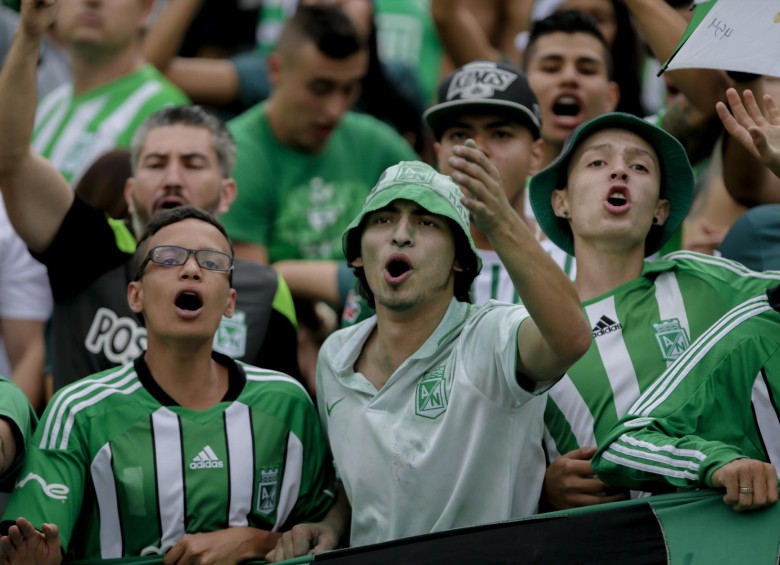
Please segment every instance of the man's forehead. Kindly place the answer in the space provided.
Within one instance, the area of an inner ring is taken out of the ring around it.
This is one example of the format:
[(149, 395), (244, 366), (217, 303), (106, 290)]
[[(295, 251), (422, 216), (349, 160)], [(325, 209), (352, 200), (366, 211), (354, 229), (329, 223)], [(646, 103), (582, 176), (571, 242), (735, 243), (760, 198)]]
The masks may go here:
[(157, 127), (150, 130), (144, 139), (141, 149), (141, 155), (149, 153), (198, 153), (216, 155), (210, 132), (206, 128), (195, 126), (177, 124)]
[(228, 242), (217, 227), (205, 221), (194, 218), (188, 218), (160, 228), (150, 239), (152, 247), (163, 245), (184, 245), (195, 248), (214, 248), (222, 250), (229, 250)]
[(541, 37), (533, 44), (530, 63), (542, 58), (559, 57), (572, 57), (581, 58), (585, 57), (605, 64), (606, 58), (604, 45), (593, 35), (581, 32), (569, 33), (560, 31), (548, 34)]

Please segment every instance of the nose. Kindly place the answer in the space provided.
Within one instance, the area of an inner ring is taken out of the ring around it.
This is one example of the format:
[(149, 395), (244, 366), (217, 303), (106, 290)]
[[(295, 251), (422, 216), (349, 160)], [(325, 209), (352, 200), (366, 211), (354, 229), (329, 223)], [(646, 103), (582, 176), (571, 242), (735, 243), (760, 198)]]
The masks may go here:
[(610, 174), (610, 178), (613, 180), (621, 180), (625, 181), (628, 177), (627, 169), (623, 163), (618, 163), (613, 169)]
[(411, 245), (413, 242), (413, 237), (411, 219), (407, 216), (402, 216), (396, 224), (392, 236), (392, 241), (395, 246), (404, 247)]
[(569, 63), (562, 66), (561, 71), (561, 77), (562, 81), (568, 84), (576, 83), (579, 77), (579, 73), (577, 69), (574, 64)]
[(476, 144), (477, 148), (481, 150), (488, 157), (490, 157), (489, 146), (488, 140), (490, 133), (488, 132), (474, 132), (470, 137)]
[(202, 274), (200, 266), (197, 261), (194, 253), (191, 250), (184, 264), (180, 268), (180, 278), (185, 279), (192, 279), (199, 280)]
[(177, 160), (171, 160), (166, 167), (164, 173), (164, 184), (167, 186), (182, 186), (182, 166)]
[(325, 115), (330, 122), (338, 122), (350, 107), (352, 104), (352, 98), (339, 90), (337, 90), (328, 97), (323, 106)]

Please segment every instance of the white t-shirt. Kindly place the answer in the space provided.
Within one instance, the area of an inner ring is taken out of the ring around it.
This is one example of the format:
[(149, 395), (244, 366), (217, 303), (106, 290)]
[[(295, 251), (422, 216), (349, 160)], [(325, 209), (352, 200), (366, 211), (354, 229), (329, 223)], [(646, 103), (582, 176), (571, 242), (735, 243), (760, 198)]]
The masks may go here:
[(351, 545), (363, 545), (431, 532), (515, 518), (536, 512), (545, 470), (545, 457), (542, 447), (544, 399), (524, 390), (516, 380), (517, 332), (528, 314), (524, 307), (491, 301), (479, 307), (453, 300), (440, 324), (419, 350), (404, 362), (379, 391), (361, 374), (354, 371), (355, 363), (377, 320), (375, 316), (331, 335), (322, 347), (317, 368), (317, 395), (321, 417), (328, 435), (336, 466), (352, 506)]
[[(0, 319), (14, 319), (44, 321), (50, 317), (53, 303), (46, 268), (31, 256), (26, 246), (13, 229), (9, 219), (2, 199), (0, 199)], [(10, 378), (11, 374), (11, 366), (5, 347), (2, 334), (0, 332), (0, 374)]]

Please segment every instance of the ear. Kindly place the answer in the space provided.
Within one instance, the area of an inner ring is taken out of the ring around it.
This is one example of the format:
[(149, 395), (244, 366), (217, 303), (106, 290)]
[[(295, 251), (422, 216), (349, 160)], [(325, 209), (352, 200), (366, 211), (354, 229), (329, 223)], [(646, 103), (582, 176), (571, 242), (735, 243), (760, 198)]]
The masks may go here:
[(529, 174), (534, 174), (540, 170), (543, 161), (545, 145), (544, 140), (540, 138), (532, 143), (531, 150), (531, 157), (530, 161)]
[(231, 288), (228, 295), (227, 302), (225, 309), (223, 313), (224, 316), (230, 318), (234, 315), (235, 307), (237, 293), (235, 289)]
[(233, 178), (226, 179), (222, 179), (220, 189), (220, 199), (218, 208), (215, 214), (218, 216), (227, 212), (235, 201), (237, 196), (237, 184)]
[(620, 90), (618, 84), (611, 80), (608, 84), (608, 94), (606, 104), (606, 112), (610, 112), (614, 111), (618, 104), (620, 100)]
[(156, 0), (143, 0), (139, 23), (139, 30), (145, 29), (149, 23), (149, 19), (153, 9)]
[(128, 210), (131, 216), (135, 213), (134, 199), (133, 199), (135, 188), (135, 180), (132, 176), (126, 180), (123, 194), (128, 207)]
[(127, 298), (130, 309), (135, 313), (138, 314), (143, 312), (143, 286), (141, 281), (133, 281), (129, 283), (127, 291)]
[(282, 65), (281, 56), (278, 52), (274, 51), (267, 56), (267, 66), (269, 79), (271, 84), (274, 88), (277, 87), (280, 80), (281, 70)]
[(569, 213), (568, 191), (564, 189), (555, 189), (551, 196), (551, 203), (555, 216), (561, 218), (565, 218), (564, 213)]
[(453, 270), (456, 272), (465, 272), (465, 270), (460, 264), (457, 258), (456, 260), (455, 258), (453, 266)]
[(655, 209), (654, 214), (655, 224), (660, 226), (664, 224), (668, 218), (670, 209), (670, 202), (666, 199), (659, 199)]
[(362, 257), (358, 257), (348, 264), (352, 267), (359, 268), (363, 267), (363, 264)]

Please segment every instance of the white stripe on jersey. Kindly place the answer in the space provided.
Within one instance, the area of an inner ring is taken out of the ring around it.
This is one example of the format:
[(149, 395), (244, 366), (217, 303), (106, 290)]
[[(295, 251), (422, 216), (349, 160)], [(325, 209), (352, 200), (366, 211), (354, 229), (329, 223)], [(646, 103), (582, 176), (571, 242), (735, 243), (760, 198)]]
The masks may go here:
[[(664, 272), (656, 278), (654, 284), (656, 301), (659, 309), (660, 320), (678, 319), (680, 327), (684, 329), (689, 339), (691, 335), (690, 326), (681, 291), (676, 276), (674, 272)], [(669, 360), (666, 365), (670, 365), (673, 361)]]
[(605, 451), (600, 455), (605, 459), (619, 465), (651, 473), (679, 478), (683, 478), (689, 480), (698, 480), (698, 474), (687, 470), (673, 470), (667, 467), (650, 463), (644, 463), (618, 456), (613, 451), (616, 445), (614, 442), (610, 447), (610, 451)]
[[(94, 397), (76, 405), (71, 408), (71, 404), (80, 399), (88, 396), (100, 388), (118, 389), (128, 384), (134, 384), (139, 386), (132, 361), (100, 378), (88, 379), (77, 381), (63, 390), (52, 404), (45, 423), (40, 445), (40, 449), (55, 449), (57, 445), (57, 437), (63, 427), (63, 421), (70, 420), (75, 417), (76, 412), (101, 400), (103, 397), (96, 399)], [(135, 385), (130, 391), (126, 392), (119, 390), (114, 391), (128, 394), (140, 387)], [(63, 437), (61, 449), (67, 448), (67, 441)]]
[(733, 329), (746, 320), (771, 309), (765, 295), (761, 295), (745, 302), (728, 312), (703, 333), (667, 371), (654, 381), (630, 409), (631, 414), (646, 416), (671, 394), (695, 366), (711, 349), (715, 345)]
[(122, 532), (121, 527), (114, 474), (112, 468), (112, 455), (110, 443), (105, 443), (97, 453), (90, 466), (91, 475), (96, 495), (100, 518), (100, 541), (101, 559), (119, 558), (123, 556)]
[(185, 533), (185, 511), (183, 455), (181, 440), (181, 428), (178, 416), (167, 408), (161, 407), (152, 414), (152, 429), (154, 440), (157, 496), (160, 515), (161, 537), (160, 551), (164, 552), (167, 548), (173, 546)]
[[(69, 83), (59, 87), (46, 96), (38, 108), (36, 114), (34, 127), (36, 131), (35, 138), (32, 144), (34, 150), (38, 153), (42, 153), (44, 148), (50, 143), (52, 138), (62, 122), (67, 111), (69, 104), (68, 100), (72, 95), (72, 85)], [(41, 130), (37, 131), (40, 126), (45, 120), (45, 124)], [(52, 115), (49, 115), (54, 107), (55, 110)]]
[[(622, 417), (627, 410), (640, 394), (640, 388), (634, 367), (622, 334), (622, 329), (605, 334), (594, 339), (612, 389), (615, 406), (618, 417)], [(618, 320), (614, 297), (609, 297), (603, 300), (585, 307), (589, 319), (592, 327), (598, 323), (603, 314), (614, 320)]]
[(764, 445), (767, 451), (768, 461), (774, 465), (780, 479), (780, 440), (780, 423), (775, 405), (773, 404), (769, 390), (763, 374), (760, 371), (753, 385), (751, 397), (755, 412), (759, 434), (763, 439)]
[(551, 388), (548, 393), (569, 423), (578, 445), (583, 447), (596, 445), (594, 429), (595, 424), (591, 412), (569, 376), (566, 375)]
[(720, 267), (730, 271), (740, 276), (770, 280), (780, 280), (780, 271), (754, 271), (736, 261), (719, 257), (711, 256), (689, 251), (676, 251), (664, 256), (662, 260), (673, 259), (686, 259), (696, 261), (705, 264)]
[(252, 508), (252, 498), (254, 482), (254, 451), (250, 410), (248, 406), (238, 402), (233, 402), (224, 412), (228, 456), (230, 495), (228, 514), (227, 518), (229, 527), (248, 525), (248, 517)]
[(295, 385), (298, 388), (305, 393), (310, 402), (312, 401), (308, 393), (301, 383), (286, 374), (273, 371), (259, 369), (256, 367), (238, 361), (244, 370), (247, 380), (258, 382), (284, 382)]
[(73, 115), (67, 122), (64, 129), (56, 140), (49, 157), (49, 159), (58, 170), (70, 170), (75, 166), (71, 161), (72, 151), (74, 147), (78, 145), (78, 139), (87, 130), (88, 126), (103, 109), (108, 100), (106, 95), (86, 102), (79, 106)]
[(284, 475), (280, 491), (280, 496), (277, 506), (276, 521), (271, 531), (278, 531), (284, 524), (292, 512), (300, 492), (303, 463), (303, 445), (299, 438), (291, 432), (288, 435), (287, 450), (284, 471)]

